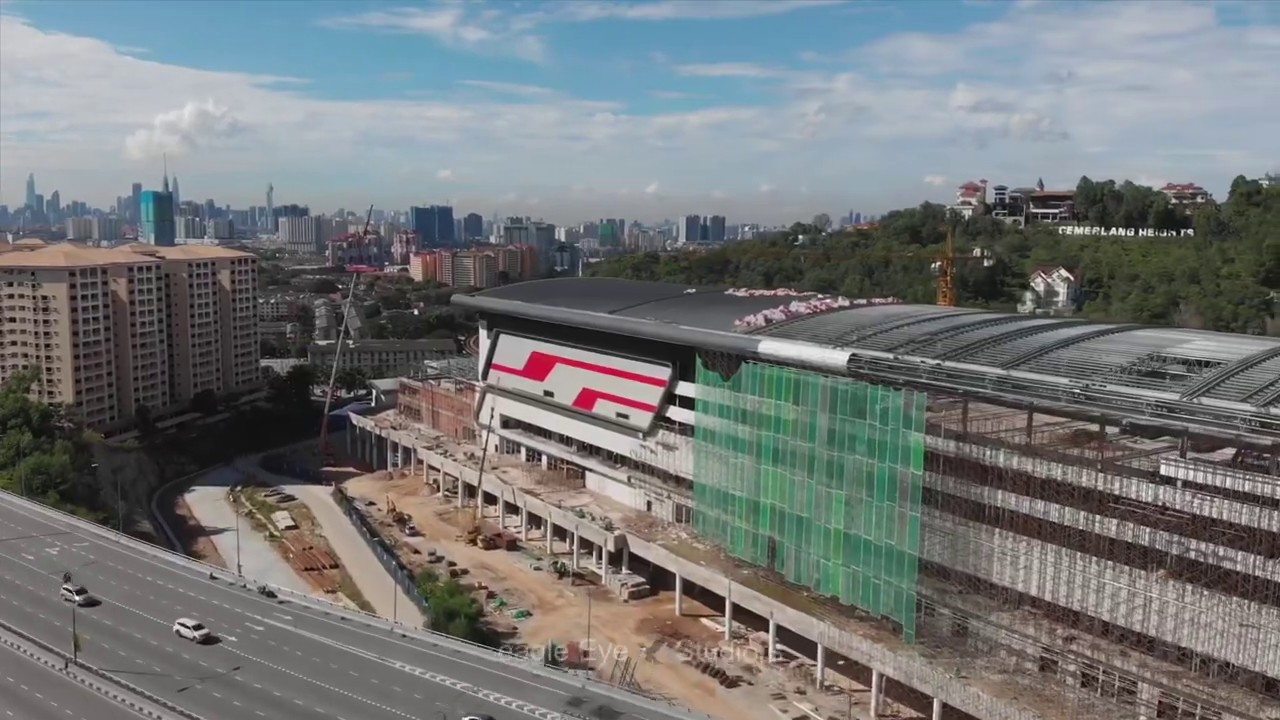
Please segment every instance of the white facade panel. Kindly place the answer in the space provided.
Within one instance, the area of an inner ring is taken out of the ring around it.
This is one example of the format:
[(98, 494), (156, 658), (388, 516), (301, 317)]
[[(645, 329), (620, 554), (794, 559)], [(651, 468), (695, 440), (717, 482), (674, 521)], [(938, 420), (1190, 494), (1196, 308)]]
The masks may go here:
[(687, 479), (692, 479), (692, 439), (664, 430), (659, 430), (651, 436), (642, 439), (626, 434), (609, 430), (588, 422), (576, 420), (527, 403), (485, 392), (481, 404), (479, 418), (488, 418), (492, 408), (495, 413), (495, 424), (498, 417), (510, 417), (540, 428), (552, 429), (556, 432), (653, 466)]
[(585, 488), (634, 509), (644, 510), (646, 506), (646, 494), (641, 488), (618, 481), (601, 474), (588, 471), (585, 475)]
[(618, 356), (498, 331), (493, 339), (493, 349), (486, 361), (483, 377), (487, 384), (522, 393), (538, 400), (644, 432), (648, 431), (661, 414), (667, 391), (673, 380), (674, 371), (670, 364)]

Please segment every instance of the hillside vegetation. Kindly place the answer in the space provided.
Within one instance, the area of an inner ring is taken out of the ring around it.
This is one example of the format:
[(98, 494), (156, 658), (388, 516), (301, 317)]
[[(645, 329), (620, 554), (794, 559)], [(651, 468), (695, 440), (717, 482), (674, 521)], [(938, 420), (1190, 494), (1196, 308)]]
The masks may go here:
[(895, 297), (914, 303), (934, 303), (936, 277), (930, 266), (944, 250), (948, 224), (955, 228), (956, 255), (970, 257), (976, 247), (990, 252), (992, 263), (961, 259), (956, 274), (961, 306), (1013, 310), (1036, 267), (1064, 266), (1081, 276), (1081, 315), (1094, 320), (1180, 326), (1250, 334), (1280, 334), (1275, 295), (1280, 288), (1280, 187), (1266, 187), (1240, 176), (1233, 182), (1228, 199), (1186, 214), (1153, 189), (1128, 182), (1080, 180), (1076, 192), (1077, 213), (1083, 223), (1109, 228), (1195, 231), (1156, 237), (1130, 236), (1122, 233), (1092, 236), (1064, 235), (1055, 227), (1013, 228), (987, 215), (960, 220), (939, 204), (890, 212), (871, 229), (828, 233), (813, 224), (796, 223), (787, 232), (763, 239), (736, 243), (709, 251), (625, 256), (595, 265), (593, 275), (700, 285), (725, 285), (760, 288), (784, 287), (857, 297)]

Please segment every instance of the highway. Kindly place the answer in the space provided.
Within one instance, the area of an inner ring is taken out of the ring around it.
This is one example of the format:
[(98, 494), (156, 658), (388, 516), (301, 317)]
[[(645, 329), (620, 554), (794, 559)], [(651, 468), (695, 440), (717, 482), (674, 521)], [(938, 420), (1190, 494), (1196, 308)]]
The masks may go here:
[(6, 647), (0, 646), (0, 720), (12, 718), (23, 720), (138, 720), (142, 717), (121, 705), (115, 703), (59, 673)]
[[(376, 626), (323, 613), (307, 604), (273, 601), (223, 581), (212, 581), (200, 570), (106, 538), (67, 519), (48, 515), (3, 497), (0, 510), (0, 618), (45, 642), (70, 649), (73, 615), (85, 661), (210, 720), (229, 717), (280, 720), (331, 718), (342, 720), (455, 720), (468, 713), (489, 713), (499, 720), (529, 716), (556, 717), (536, 709), (610, 720), (684, 720), (688, 715), (654, 710), (501, 662), (412, 638), (398, 637)], [(180, 616), (203, 621), (219, 637), (216, 643), (201, 646), (175, 637), (170, 626)], [(99, 606), (74, 610), (57, 596), (65, 572), (103, 601)], [(467, 691), (469, 685), (489, 691), (483, 698)]]

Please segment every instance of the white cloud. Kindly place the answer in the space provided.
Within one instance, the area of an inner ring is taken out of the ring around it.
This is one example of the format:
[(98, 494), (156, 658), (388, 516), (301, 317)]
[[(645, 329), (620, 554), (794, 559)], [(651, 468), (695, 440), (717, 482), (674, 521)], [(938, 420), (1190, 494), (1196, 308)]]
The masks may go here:
[(125, 139), (124, 147), (126, 155), (133, 159), (156, 158), (163, 154), (184, 155), (209, 143), (232, 138), (244, 131), (244, 125), (229, 109), (210, 99), (203, 102), (188, 102), (180, 109), (159, 114), (153, 120), (150, 127), (137, 130)]
[(768, 194), (772, 193), (776, 190), (776, 186), (772, 184), (768, 183), (761, 183), (758, 188), (758, 192), (762, 194)]
[[(556, 89), (554, 75), (486, 76), (441, 93), (409, 99), (322, 100), (297, 78), (192, 69), (127, 55), (101, 40), (49, 32), (11, 15), (0, 15), (0, 158), (1, 203), (19, 201), (25, 175), (34, 170), (42, 190), (106, 205), (138, 179), (159, 178), (159, 153), (188, 154), (179, 171), (186, 185), (235, 206), (258, 201), (268, 181), (277, 187), (277, 202), (305, 202), (321, 208), (374, 203), (399, 208), (424, 199), (396, 173), (410, 157), (425, 158), (436, 168), (465, 168), (465, 191), (450, 197), (460, 209), (533, 215), (566, 222), (612, 212), (626, 217), (691, 212), (719, 191), (722, 212), (745, 219), (779, 222), (822, 213), (877, 212), (947, 192), (920, 181), (927, 174), (949, 178), (988, 177), (995, 183), (1073, 183), (1080, 175), (1197, 181), (1220, 193), (1235, 175), (1264, 173), (1280, 156), (1274, 118), (1280, 115), (1280, 87), (1267, 69), (1280, 66), (1280, 31), (1273, 25), (1220, 24), (1212, 7), (1186, 3), (1120, 3), (998, 5), (1001, 20), (958, 27), (946, 34), (897, 34), (855, 48), (833, 48), (820, 67), (769, 74), (768, 55), (741, 48), (731, 63), (689, 64), (685, 48), (656, 44), (653, 53), (671, 53), (652, 78), (627, 78), (663, 87), (654, 97), (693, 100), (683, 112), (640, 111), (615, 99), (644, 93), (619, 81), (615, 97), (581, 98)], [(566, 20), (569, 4), (549, 6), (560, 15), (518, 20), (519, 5), (461, 2), (424, 10), (455, 13), (423, 22), (416, 31), (473, 52), (503, 52), (505, 34)], [(757, 78), (758, 90), (742, 106), (685, 94), (677, 68), (701, 68), (702, 86), (723, 77), (728, 93), (745, 77)], [(629, 11), (608, 10), (658, 37), (666, 31)], [(659, 195), (640, 192), (655, 178), (663, 178)], [(645, 14), (696, 13), (690, 6)], [(134, 163), (120, 162), (122, 144)]]
[(652, 91), (650, 94), (654, 97), (667, 100), (680, 100), (697, 99), (705, 97), (697, 94), (679, 91)]
[(503, 8), (468, 2), (450, 2), (434, 7), (399, 7), (321, 19), (321, 26), (336, 29), (368, 30), (423, 35), (456, 49), (482, 54), (505, 55), (540, 63), (549, 59), (546, 39), (534, 31), (541, 26), (560, 23), (584, 23), (604, 21), (720, 21), (781, 15), (803, 10), (845, 4), (850, 0), (704, 0), (660, 0), (653, 2), (623, 2), (616, 0), (576, 0), (572, 2), (550, 3), (535, 11), (521, 11), (519, 2)]
[(321, 21), (322, 26), (337, 29), (371, 30), (422, 35), (432, 38), (447, 46), (476, 53), (507, 55), (534, 62), (546, 61), (546, 47), (542, 36), (526, 32), (526, 26), (498, 12), (473, 12), (463, 3), (428, 8), (408, 7), (372, 11), (346, 16), (326, 18)]
[(724, 20), (752, 18), (779, 15), (818, 7), (844, 4), (847, 0), (751, 0), (663, 0), (656, 2), (634, 2), (578, 0), (560, 5), (558, 9), (562, 17), (573, 20), (590, 21), (615, 19), (641, 21), (702, 20)]
[(658, 193), (660, 189), (659, 183), (655, 181), (646, 186), (643, 192), (648, 195), (654, 195)]
[(437, 171), (436, 176), (436, 180), (447, 181), (451, 181), (455, 179), (454, 171), (448, 168)]
[(922, 181), (925, 184), (935, 187), (941, 187), (947, 184), (948, 179), (946, 176), (933, 174), (935, 175), (925, 175)]
[(537, 97), (547, 97), (557, 94), (555, 90), (541, 86), (493, 81), (477, 80), (461, 80), (458, 84), (478, 89), (504, 94), (530, 98)]
[(730, 78), (770, 78), (786, 76), (786, 71), (751, 63), (725, 62), (723, 63), (697, 64), (679, 65), (673, 68), (677, 75), (689, 77)]

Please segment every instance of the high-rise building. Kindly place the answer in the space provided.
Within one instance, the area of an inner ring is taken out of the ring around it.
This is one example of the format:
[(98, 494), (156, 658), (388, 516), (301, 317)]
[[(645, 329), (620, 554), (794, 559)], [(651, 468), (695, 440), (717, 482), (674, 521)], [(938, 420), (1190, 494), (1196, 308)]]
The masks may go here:
[(706, 226), (707, 228), (707, 235), (705, 239), (709, 242), (719, 244), (724, 243), (726, 238), (726, 220), (724, 216), (715, 215), (707, 218)]
[(545, 266), (549, 264), (551, 254), (557, 244), (555, 225), (547, 223), (518, 218), (509, 218), (507, 223), (503, 227), (503, 236), (500, 243), (509, 246), (519, 245), (533, 247), (538, 257), (540, 266)]
[(100, 216), (93, 219), (93, 232), (92, 237), (95, 241), (104, 242), (113, 242), (123, 238), (124, 222), (122, 218), (115, 216)]
[(460, 287), (489, 288), (497, 285), (498, 273), (498, 262), (493, 253), (476, 250), (465, 250), (463, 251), (443, 251), (438, 254), (438, 263), (439, 282), (447, 286)]
[(417, 233), (422, 244), (420, 249), (427, 249), (448, 248), (457, 245), (452, 207), (432, 205), (427, 207), (412, 206), (409, 211), (409, 229)]
[(285, 247), (286, 253), (292, 255), (313, 255), (322, 254), (324, 250), (325, 233), (323, 227), (326, 219), (322, 216), (288, 216), (278, 218), (278, 237)]
[(175, 174), (172, 181), (171, 191), (173, 196), (173, 202), (175, 207), (179, 207), (181, 203), (179, 180)]
[(140, 199), (140, 214), (138, 238), (140, 242), (159, 247), (174, 247), (176, 238), (176, 229), (172, 193), (164, 191), (144, 191)]
[(273, 232), (277, 229), (274, 205), (274, 189), (273, 184), (269, 183), (266, 192), (266, 200), (265, 213), (267, 225), (267, 229)]
[(33, 209), (36, 209), (37, 195), (34, 173), (30, 173), (26, 182), (25, 205)]
[(93, 222), (90, 218), (80, 217), (72, 217), (66, 219), (64, 223), (65, 234), (67, 240), (76, 241), (88, 240), (92, 238), (94, 229)]
[(119, 209), (129, 222), (136, 224), (140, 222), (141, 214), (141, 196), (143, 191), (141, 183), (135, 182), (131, 188), (130, 205), (127, 210)]
[(188, 216), (182, 216), (175, 219), (176, 238), (186, 241), (205, 238), (205, 222), (198, 217)]
[(677, 227), (677, 231), (676, 244), (681, 246), (701, 241), (701, 217), (698, 215), (687, 215), (681, 217)]
[(463, 227), (462, 238), (469, 242), (474, 242), (481, 241), (484, 237), (484, 222), (482, 216), (477, 213), (468, 213), (463, 220)]
[(70, 415), (94, 430), (128, 426), (140, 404), (159, 414), (178, 412), (201, 389), (221, 393), (243, 390), (258, 383), (257, 258), (251, 254), (211, 247), (159, 247), (136, 243), (114, 249), (90, 248), (74, 243), (49, 244), (27, 240), (0, 253), (0, 285), (9, 299), (0, 320), (4, 342), (26, 343), (21, 352), (0, 354), (0, 380), (32, 367), (45, 370), (32, 394), (39, 400), (66, 405)]

